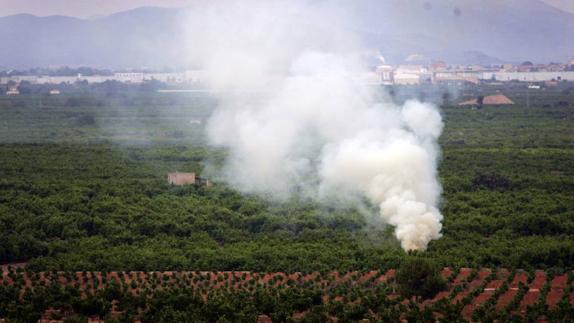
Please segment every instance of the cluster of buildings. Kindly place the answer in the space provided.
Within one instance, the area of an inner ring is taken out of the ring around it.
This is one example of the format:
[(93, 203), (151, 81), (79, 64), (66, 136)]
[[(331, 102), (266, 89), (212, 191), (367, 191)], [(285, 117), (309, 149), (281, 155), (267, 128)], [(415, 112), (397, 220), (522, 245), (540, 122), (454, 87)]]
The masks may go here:
[(73, 76), (56, 76), (34, 75), (26, 75), (0, 76), (0, 85), (19, 83), (23, 81), (33, 84), (72, 84), (76, 82), (102, 83), (108, 81), (116, 81), (126, 83), (131, 83), (136, 84), (154, 80), (170, 84), (191, 84), (200, 83), (203, 78), (203, 71), (193, 70), (182, 71), (184, 72), (160, 73), (136, 72), (119, 72), (112, 75), (93, 75), (87, 76), (80, 74)]
[[(525, 62), (521, 64), (510, 64), (483, 66), (479, 65), (450, 65), (441, 61), (425, 64), (412, 64), (393, 66), (385, 63), (385, 59), (381, 57), (381, 63), (371, 72), (361, 79), (370, 84), (395, 85), (446, 84), (448, 85), (492, 83), (513, 81), (535, 83), (544, 83), (548, 86), (555, 85), (561, 81), (574, 81), (574, 61), (567, 63), (534, 64), (530, 62)], [(48, 85), (73, 84), (77, 82), (100, 83), (111, 81), (133, 84), (139, 84), (149, 81), (158, 81), (169, 85), (184, 86), (201, 86), (205, 78), (205, 72), (198, 70), (188, 70), (180, 72), (119, 72), (108, 75), (84, 75), (80, 74), (73, 76), (21, 75), (0, 75), (0, 85), (6, 88), (5, 95), (19, 95), (18, 85), (24, 82), (37, 85)], [(55, 87), (49, 93), (55, 95), (60, 94), (59, 90)]]
[(479, 84), (483, 82), (507, 82), (514, 81), (535, 83), (540, 82), (574, 81), (574, 61), (564, 64), (555, 63), (535, 65), (530, 62), (525, 62), (519, 65), (507, 64), (496, 66), (468, 65), (449, 65), (441, 61), (425, 65), (404, 65), (392, 66), (387, 64), (381, 58), (381, 64), (376, 67), (373, 77), (376, 83), (387, 85), (409, 85), (432, 84), (462, 84), (466, 83)]

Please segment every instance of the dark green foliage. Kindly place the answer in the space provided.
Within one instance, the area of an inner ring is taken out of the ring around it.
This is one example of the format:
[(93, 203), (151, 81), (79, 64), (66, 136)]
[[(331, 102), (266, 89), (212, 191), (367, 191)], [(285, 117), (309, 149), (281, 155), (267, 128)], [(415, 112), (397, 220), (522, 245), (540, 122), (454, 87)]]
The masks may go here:
[(396, 279), (401, 295), (406, 298), (409, 299), (413, 297), (421, 297), (424, 299), (429, 299), (433, 297), (439, 292), (446, 288), (446, 283), (440, 275), (440, 268), (429, 260), (422, 258), (415, 258), (411, 259), (406, 259), (400, 266), (397, 273)]
[[(0, 262), (29, 261), (29, 268), (36, 270), (178, 270), (329, 271), (335, 269), (340, 271), (396, 267), (407, 256), (395, 239), (391, 227), (384, 227), (353, 208), (330, 208), (296, 198), (281, 203), (239, 193), (221, 183), (212, 188), (174, 187), (166, 183), (165, 176), (170, 170), (203, 172), (205, 165), (216, 168), (223, 162), (226, 152), (206, 146), (203, 125), (214, 107), (214, 100), (204, 95), (150, 93), (127, 89), (122, 83), (79, 85), (86, 94), (76, 91), (73, 95), (49, 96), (35, 94), (0, 98)], [(443, 238), (432, 242), (424, 256), (435, 260), (437, 265), (457, 267), (568, 268), (574, 265), (574, 115), (574, 108), (559, 103), (573, 99), (561, 89), (541, 91), (531, 95), (531, 107), (526, 109), (523, 88), (504, 93), (518, 104), (511, 107), (488, 107), (478, 110), (447, 106), (442, 109), (446, 127), (440, 141), (442, 154), (439, 171), (444, 190), (441, 208), (444, 218)]]
[(96, 121), (94, 116), (92, 115), (82, 115), (77, 118), (77, 122), (78, 126), (92, 126), (96, 124)]
[(506, 178), (500, 175), (492, 173), (488, 174), (478, 173), (472, 180), (472, 186), (476, 188), (483, 188), (493, 190), (502, 190), (502, 191), (510, 189), (511, 185), (510, 181)]

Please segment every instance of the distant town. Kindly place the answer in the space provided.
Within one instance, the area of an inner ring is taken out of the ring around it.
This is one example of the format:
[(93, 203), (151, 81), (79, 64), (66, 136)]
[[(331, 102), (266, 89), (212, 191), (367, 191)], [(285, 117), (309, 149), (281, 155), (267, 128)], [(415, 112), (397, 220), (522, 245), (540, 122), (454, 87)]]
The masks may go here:
[[(555, 86), (560, 82), (574, 82), (574, 60), (562, 63), (535, 64), (529, 61), (518, 64), (485, 65), (463, 65), (449, 64), (443, 61), (436, 61), (429, 63), (411, 62), (407, 64), (395, 65), (387, 64), (382, 56), (378, 65), (373, 67), (371, 71), (361, 76), (361, 80), (367, 83), (375, 85), (419, 85), (430, 84), (441, 85), (490, 84), (500, 84), (506, 82), (529, 82), (533, 88), (541, 86)], [(129, 84), (159, 83), (180, 89), (185, 88), (197, 89), (205, 87), (205, 74), (202, 70), (162, 71), (153, 71), (137, 70), (123, 71), (101, 70), (85, 67), (77, 68), (62, 67), (50, 69), (34, 69), (23, 71), (18, 70), (0, 71), (0, 94), (11, 95), (20, 95), (22, 86), (31, 85), (53, 85), (48, 94), (56, 95), (61, 93), (60, 86), (82, 83), (92, 84), (96, 83), (117, 82)]]
[(432, 84), (460, 84), (469, 83), (474, 84), (498, 82), (517, 82), (546, 83), (551, 86), (553, 82), (568, 81), (574, 81), (574, 60), (564, 63), (535, 64), (529, 61), (518, 64), (509, 64), (485, 66), (481, 65), (451, 65), (441, 61), (437, 61), (430, 64), (415, 64), (394, 66), (385, 64), (385, 60), (381, 57), (381, 64), (375, 68), (374, 82), (386, 85), (409, 85)]

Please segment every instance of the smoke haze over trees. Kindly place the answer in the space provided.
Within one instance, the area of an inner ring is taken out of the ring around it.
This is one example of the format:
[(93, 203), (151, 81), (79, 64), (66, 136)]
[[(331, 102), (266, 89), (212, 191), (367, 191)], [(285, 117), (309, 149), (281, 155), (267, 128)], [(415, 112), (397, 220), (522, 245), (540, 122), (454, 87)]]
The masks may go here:
[[(441, 188), (437, 178), (438, 139), (444, 126), (436, 106), (409, 100), (401, 107), (354, 77), (368, 71), (361, 58), (366, 50), (357, 36), (349, 31), (355, 17), (348, 14), (346, 6), (326, 2), (310, 3), (305, 1), (271, 2), (260, 0), (228, 0), (206, 5), (189, 16), (190, 54), (205, 72), (207, 85), (215, 89), (219, 104), (207, 127), (208, 138), (213, 145), (228, 148), (229, 155), (222, 179), (244, 192), (256, 193), (284, 199), (295, 192), (330, 205), (344, 200), (349, 205), (363, 204), (365, 199), (378, 208), (381, 219), (397, 228), (395, 234), (405, 250), (425, 250), (430, 240), (440, 238), (442, 214), (437, 210)], [(263, 93), (245, 93), (245, 89)], [(338, 21), (337, 27), (332, 25), (332, 19)]]

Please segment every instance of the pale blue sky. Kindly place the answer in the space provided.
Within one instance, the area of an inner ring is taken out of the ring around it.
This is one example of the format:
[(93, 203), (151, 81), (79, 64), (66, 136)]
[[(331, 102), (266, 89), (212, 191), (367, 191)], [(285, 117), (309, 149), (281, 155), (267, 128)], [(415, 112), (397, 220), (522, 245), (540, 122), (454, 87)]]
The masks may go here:
[[(89, 17), (100, 16), (144, 6), (175, 7), (182, 7), (194, 1), (211, 1), (209, 0), (0, 0), (0, 16), (4, 16), (21, 13), (29, 13), (41, 16), (52, 15), (63, 15), (79, 17)], [(574, 13), (574, 0), (541, 0), (563, 10)], [(463, 2), (468, 0), (459, 0)]]

